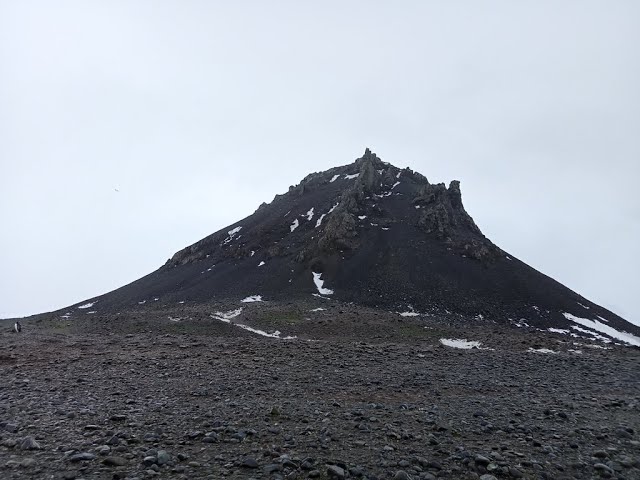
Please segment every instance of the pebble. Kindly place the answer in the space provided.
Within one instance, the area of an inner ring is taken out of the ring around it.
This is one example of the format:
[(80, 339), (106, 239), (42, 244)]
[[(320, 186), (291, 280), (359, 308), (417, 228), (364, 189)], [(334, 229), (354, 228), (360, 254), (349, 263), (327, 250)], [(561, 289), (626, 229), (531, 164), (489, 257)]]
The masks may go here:
[(345, 470), (342, 468), (336, 465), (330, 465), (327, 469), (327, 475), (331, 478), (344, 479), (345, 477)]
[(405, 471), (404, 470), (400, 470), (396, 472), (393, 478), (393, 480), (412, 480), (411, 476)]
[(24, 437), (20, 443), (20, 448), (23, 450), (39, 450), (42, 448), (38, 442), (31, 436), (26, 436), (28, 437)]
[(251, 457), (246, 457), (242, 462), (242, 467), (253, 469), (258, 468), (259, 465), (255, 458)]
[(126, 459), (122, 457), (114, 456), (108, 456), (102, 460), (102, 464), (109, 466), (123, 466), (127, 464), (128, 463)]
[(81, 453), (75, 454), (69, 457), (69, 461), (73, 462), (88, 461), (92, 460), (96, 458), (96, 455), (86, 452)]

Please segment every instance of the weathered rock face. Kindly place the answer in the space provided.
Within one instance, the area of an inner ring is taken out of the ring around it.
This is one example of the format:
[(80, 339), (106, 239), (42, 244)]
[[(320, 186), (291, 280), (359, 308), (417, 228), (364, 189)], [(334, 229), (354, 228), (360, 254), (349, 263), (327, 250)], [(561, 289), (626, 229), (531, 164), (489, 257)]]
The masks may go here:
[[(426, 235), (437, 239), (474, 259), (489, 261), (498, 257), (501, 251), (485, 238), (463, 207), (459, 181), (453, 181), (448, 189), (442, 184), (431, 185), (424, 176), (407, 169), (401, 170), (384, 162), (367, 148), (364, 155), (348, 166), (308, 175), (299, 185), (290, 187), (286, 195), (277, 195), (271, 205), (262, 204), (254, 215), (267, 216), (251, 233), (252, 239), (242, 242), (239, 237), (245, 233), (238, 232), (238, 242), (228, 240), (231, 234), (227, 232), (218, 232), (177, 253), (167, 262), (167, 266), (184, 265), (212, 257), (216, 260), (227, 258), (242, 258), (258, 248), (267, 248), (270, 257), (291, 255), (291, 249), (277, 247), (290, 231), (290, 225), (277, 216), (268, 218), (287, 207), (293, 208), (307, 196), (311, 196), (328, 205), (335, 201), (322, 223), (313, 230), (309, 229), (295, 257), (298, 263), (317, 258), (319, 255), (358, 249), (366, 239), (366, 232), (359, 228), (359, 217), (368, 217), (370, 224), (389, 225), (406, 219), (397, 217), (383, 207), (386, 199), (392, 196), (406, 198), (406, 209), (415, 216), (410, 220)], [(335, 176), (342, 180), (350, 180), (338, 193), (334, 190)]]
[(450, 311), (472, 316), (490, 316), (497, 321), (514, 322), (526, 317), (527, 323), (554, 326), (567, 321), (563, 314), (584, 315), (581, 305), (589, 305), (591, 318), (600, 315), (630, 331), (636, 331), (633, 326), (517, 260), (487, 239), (464, 208), (459, 181), (448, 184), (431, 184), (426, 177), (409, 169), (400, 169), (383, 161), (367, 149), (362, 157), (347, 165), (308, 175), (297, 185), (258, 208), (254, 214), (209, 236), (178, 252), (159, 270), (105, 297), (100, 303), (114, 308), (152, 298), (206, 302), (215, 298), (259, 295), (288, 299), (320, 292), (315, 283), (318, 273), (339, 300), (394, 309), (412, 307), (426, 311)]

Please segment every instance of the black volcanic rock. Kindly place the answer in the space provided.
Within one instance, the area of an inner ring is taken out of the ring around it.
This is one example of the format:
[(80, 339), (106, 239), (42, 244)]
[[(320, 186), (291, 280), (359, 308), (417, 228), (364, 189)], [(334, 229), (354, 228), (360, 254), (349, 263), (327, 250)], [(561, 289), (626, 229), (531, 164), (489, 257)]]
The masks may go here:
[(454, 312), (469, 319), (484, 318), (498, 323), (563, 328), (574, 325), (566, 314), (601, 322), (615, 329), (639, 335), (640, 330), (611, 312), (593, 303), (506, 253), (485, 237), (463, 206), (460, 183), (432, 184), (422, 175), (409, 169), (399, 169), (383, 161), (367, 148), (364, 155), (351, 164), (310, 175), (268, 204), (262, 204), (252, 215), (209, 236), (178, 252), (158, 270), (122, 288), (97, 298), (101, 312), (117, 311), (146, 302), (158, 301), (167, 306), (184, 301), (203, 303), (225, 299), (236, 301), (251, 295), (262, 295), (264, 299), (291, 301), (320, 293), (314, 282), (314, 274), (320, 274), (325, 288), (333, 290), (331, 297), (341, 301), (399, 311), (411, 309), (424, 313)]

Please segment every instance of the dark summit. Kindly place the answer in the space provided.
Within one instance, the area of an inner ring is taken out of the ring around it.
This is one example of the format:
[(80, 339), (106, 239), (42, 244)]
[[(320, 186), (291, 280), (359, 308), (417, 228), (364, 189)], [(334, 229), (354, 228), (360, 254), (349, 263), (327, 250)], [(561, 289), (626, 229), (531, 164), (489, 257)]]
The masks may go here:
[(498, 323), (561, 328), (574, 324), (574, 317), (638, 335), (639, 329), (613, 313), (589, 301), (502, 250), (487, 239), (464, 208), (458, 180), (446, 184), (431, 184), (426, 177), (409, 169), (400, 169), (383, 161), (368, 149), (362, 157), (348, 165), (309, 175), (283, 195), (277, 195), (270, 204), (263, 204), (250, 216), (213, 234), (178, 252), (158, 270), (124, 287), (98, 298), (101, 312), (120, 310), (148, 302), (172, 305), (181, 302), (205, 303), (224, 299), (238, 301), (248, 296), (260, 295), (265, 300), (292, 301), (320, 295), (344, 302), (390, 310), (438, 314), (459, 314), (472, 321), (478, 318), (492, 320)]

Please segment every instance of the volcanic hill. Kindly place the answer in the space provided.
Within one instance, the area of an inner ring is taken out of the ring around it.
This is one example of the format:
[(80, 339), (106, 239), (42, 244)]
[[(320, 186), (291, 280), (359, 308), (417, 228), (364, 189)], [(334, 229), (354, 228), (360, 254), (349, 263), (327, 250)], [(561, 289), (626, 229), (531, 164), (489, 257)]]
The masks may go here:
[(400, 169), (383, 161), (368, 149), (362, 157), (350, 164), (310, 175), (268, 204), (264, 203), (251, 215), (179, 251), (158, 270), (128, 285), (76, 307), (97, 304), (100, 313), (120, 311), (148, 303), (175, 305), (181, 302), (205, 303), (225, 299), (261, 298), (267, 300), (291, 301), (319, 296), (370, 307), (413, 313), (445, 314), (454, 313), (469, 319), (488, 319), (497, 323), (556, 329), (581, 328), (621, 340), (636, 342), (640, 329), (611, 312), (593, 303), (502, 250), (485, 237), (463, 206), (459, 182), (432, 185), (426, 177), (409, 169)]

